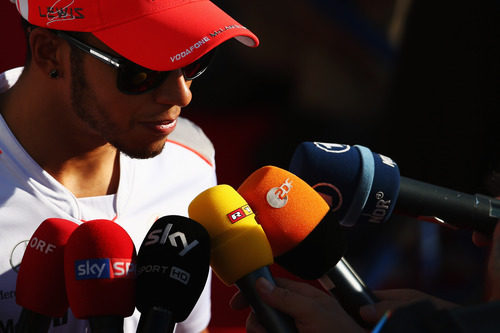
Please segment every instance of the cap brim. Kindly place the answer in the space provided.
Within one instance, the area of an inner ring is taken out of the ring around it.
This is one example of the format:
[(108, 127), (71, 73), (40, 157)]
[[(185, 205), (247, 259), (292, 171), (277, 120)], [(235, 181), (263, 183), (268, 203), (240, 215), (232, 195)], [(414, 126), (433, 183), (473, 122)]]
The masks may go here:
[(259, 44), (258, 37), (208, 0), (201, 1), (188, 2), (179, 6), (144, 16), (129, 22), (92, 32), (98, 38), (115, 51), (130, 60), (144, 67), (155, 70), (164, 71), (176, 69), (191, 63), (220, 44), (234, 37), (246, 46), (255, 47)]

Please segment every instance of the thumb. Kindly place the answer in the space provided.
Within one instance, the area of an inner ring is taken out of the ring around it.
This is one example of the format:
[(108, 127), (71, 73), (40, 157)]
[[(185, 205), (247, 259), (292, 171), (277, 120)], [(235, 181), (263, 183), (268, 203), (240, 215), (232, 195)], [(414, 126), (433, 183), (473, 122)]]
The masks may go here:
[(488, 261), (488, 279), (491, 287), (490, 296), (490, 300), (496, 300), (500, 299), (500, 223), (498, 223), (493, 234), (492, 239), (492, 245)]

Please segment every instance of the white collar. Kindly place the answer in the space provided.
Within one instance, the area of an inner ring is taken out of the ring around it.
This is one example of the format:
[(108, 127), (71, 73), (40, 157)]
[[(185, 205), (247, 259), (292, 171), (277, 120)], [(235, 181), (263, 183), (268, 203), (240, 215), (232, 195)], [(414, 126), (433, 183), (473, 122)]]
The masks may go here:
[(4, 92), (10, 88), (16, 83), (22, 72), (24, 68), (25, 67), (18, 67), (5, 71), (7, 72), (1, 73), (0, 74), (0, 92)]

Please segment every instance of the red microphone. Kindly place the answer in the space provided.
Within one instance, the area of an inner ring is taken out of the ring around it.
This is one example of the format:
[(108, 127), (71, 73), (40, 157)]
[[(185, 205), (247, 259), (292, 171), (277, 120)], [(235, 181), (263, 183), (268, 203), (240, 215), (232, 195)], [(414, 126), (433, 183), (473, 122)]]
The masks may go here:
[(68, 239), (73, 231), (79, 226), (75, 223), (61, 218), (50, 218), (42, 222), (31, 237), (22, 259), (16, 282), (16, 303), (23, 307), (22, 311), (16, 326), (16, 332), (44, 332), (48, 331), (52, 317), (63, 317), (68, 310), (68, 303), (66, 295), (64, 273), (64, 249)]
[(72, 234), (67, 243), (64, 256), (64, 271), (69, 305), (76, 318), (88, 319), (92, 332), (123, 332), (123, 318), (133, 315), (135, 304), (135, 269), (136, 251), (132, 240), (126, 231), (116, 223), (108, 220), (93, 220), (81, 224)]

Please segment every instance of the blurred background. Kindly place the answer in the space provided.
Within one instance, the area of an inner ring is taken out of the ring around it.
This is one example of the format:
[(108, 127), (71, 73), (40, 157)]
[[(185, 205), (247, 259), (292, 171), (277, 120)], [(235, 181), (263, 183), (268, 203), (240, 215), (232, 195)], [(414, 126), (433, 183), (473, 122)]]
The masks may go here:
[[(237, 186), (257, 168), (268, 164), (286, 168), (297, 145), (304, 140), (364, 145), (373, 151), (390, 157), (398, 164), (402, 175), (468, 193), (481, 193), (493, 196), (500, 195), (499, 104), (499, 1), (487, 0), (472, 2), (459, 1), (363, 0), (255, 0), (248, 2), (232, 0), (213, 1), (260, 37), (261, 45), (255, 49), (245, 48), (235, 41), (230, 41), (221, 46), (208, 73), (193, 84), (193, 102), (182, 114), (198, 123), (215, 143), (219, 182)], [(393, 217), (384, 225), (365, 226), (354, 232), (345, 256), (370, 288), (415, 288), (458, 303), (473, 304), (482, 301), (487, 290), (484, 278), (487, 251), (471, 244), (471, 232), (453, 230), (406, 218)], [(14, 6), (7, 0), (0, 0), (0, 11), (2, 24), (0, 70), (22, 65), (24, 60), (24, 43)], [(226, 305), (235, 289), (224, 286), (214, 277), (214, 309), (213, 330), (233, 330), (243, 326), (246, 313), (233, 313)], [(287, 273), (273, 267), (277, 275)]]

